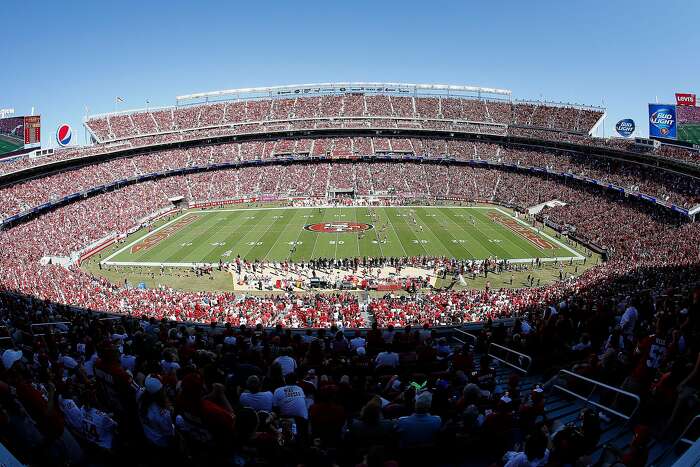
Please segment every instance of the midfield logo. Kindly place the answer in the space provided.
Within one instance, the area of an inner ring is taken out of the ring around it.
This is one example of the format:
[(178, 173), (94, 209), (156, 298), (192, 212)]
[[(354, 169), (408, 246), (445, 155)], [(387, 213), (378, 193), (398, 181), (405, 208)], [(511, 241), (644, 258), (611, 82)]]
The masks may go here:
[(340, 222), (334, 222), (311, 224), (305, 226), (304, 228), (309, 231), (327, 233), (355, 233), (369, 230), (373, 228), (372, 224), (338, 221)]

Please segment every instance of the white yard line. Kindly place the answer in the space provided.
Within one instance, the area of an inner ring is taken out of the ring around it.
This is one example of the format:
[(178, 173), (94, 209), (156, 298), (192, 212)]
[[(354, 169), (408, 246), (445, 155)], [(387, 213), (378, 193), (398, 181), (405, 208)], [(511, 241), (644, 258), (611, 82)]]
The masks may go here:
[[(357, 250), (357, 254), (358, 254), (357, 258), (359, 258), (363, 255), (360, 254), (360, 237), (359, 239), (360, 234), (359, 231), (357, 234), (356, 232)], [(353, 213), (354, 213), (354, 222), (358, 224), (357, 210), (356, 208)]]
[(290, 252), (288, 257), (291, 262), (292, 255), (291, 250), (294, 249), (296, 253), (296, 247), (302, 234), (305, 230), (302, 226), (302, 229), (300, 229), (298, 235), (297, 235), (293, 245), (290, 245)]
[[(473, 238), (473, 236), (466, 231), (461, 225), (449, 216), (442, 212), (438, 208), (437, 212), (439, 213), (449, 221), (453, 223), (455, 225), (465, 234)], [(472, 259), (475, 257), (468, 249), (466, 246), (466, 243), (462, 244), (463, 243), (458, 243), (467, 253), (470, 257)], [(455, 237), (451, 235), (454, 240)]]
[[(318, 241), (318, 239), (320, 236), (318, 232), (316, 232), (316, 234), (314, 238), (314, 242), (310, 258), (315, 259), (316, 258), (315, 253), (316, 246)], [(326, 211), (325, 211), (321, 213), (320, 214), (320, 222), (318, 223), (325, 223)]]
[[(388, 221), (392, 228), (394, 235), (397, 239), (404, 253), (405, 257), (409, 256), (406, 251), (400, 238), (388, 213), (386, 213), (386, 207), (383, 208), (384, 213), (386, 216)], [(425, 248), (421, 245), (422, 248), (425, 253)]]

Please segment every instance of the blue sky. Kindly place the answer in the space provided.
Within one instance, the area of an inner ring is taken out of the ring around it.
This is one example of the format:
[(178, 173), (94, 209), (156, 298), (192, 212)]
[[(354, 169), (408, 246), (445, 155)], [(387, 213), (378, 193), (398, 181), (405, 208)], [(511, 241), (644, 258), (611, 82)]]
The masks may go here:
[(600, 105), (603, 101), (609, 112), (606, 134), (611, 134), (615, 121), (631, 116), (646, 135), (646, 104), (656, 98), (671, 103), (675, 91), (700, 92), (700, 2), (696, 0), (638, 1), (475, 1), (391, 2), (387, 1), (319, 2), (259, 2), (153, 0), (109, 2), (65, 1), (3, 2), (3, 39), (0, 46), (0, 108), (13, 107), (20, 113), (29, 113), (33, 105), (42, 116), (43, 146), (53, 146), (55, 129), (60, 122), (70, 123), (83, 136), (81, 121), (87, 105), (91, 113), (112, 112), (116, 95), (125, 97), (119, 108), (143, 108), (146, 98), (154, 105), (174, 105), (175, 95), (236, 87), (335, 81), (379, 81), (464, 84), (512, 89), (515, 98), (540, 99)]

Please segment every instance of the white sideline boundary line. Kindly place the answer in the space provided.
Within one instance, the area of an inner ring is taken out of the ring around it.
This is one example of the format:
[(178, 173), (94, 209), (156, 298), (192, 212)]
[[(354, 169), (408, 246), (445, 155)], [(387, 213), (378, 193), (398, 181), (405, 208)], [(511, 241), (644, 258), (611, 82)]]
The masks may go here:
[(111, 259), (116, 256), (120, 254), (139, 242), (156, 233), (162, 229), (194, 212), (187, 212), (183, 214), (157, 228), (143, 236), (140, 237), (114, 253), (100, 262), (102, 264), (118, 264), (121, 262), (112, 262)]
[[(217, 267), (220, 263), (190, 262), (184, 263), (168, 262), (111, 261), (112, 259), (157, 232), (175, 222), (191, 214), (206, 213), (275, 210), (298, 209), (339, 208), (355, 208), (359, 206), (321, 206), (305, 207), (295, 207), (247, 208), (233, 209), (206, 209), (200, 210), (194, 208), (133, 241), (99, 262), (103, 265), (122, 266), (165, 267), (194, 267), (198, 266)], [(579, 261), (586, 259), (580, 253), (542, 231), (537, 233), (537, 229), (497, 207), (493, 206), (443, 206), (418, 205), (410, 207), (423, 208), (433, 208), (437, 207), (455, 209), (480, 209), (495, 210), (509, 218), (513, 219), (545, 238), (546, 238), (575, 256), (541, 258), (540, 261), (546, 263), (551, 262), (575, 260)], [(514, 258), (505, 260), (509, 263), (531, 263), (535, 258)], [(477, 264), (483, 260), (476, 260)]]
[(499, 212), (508, 217), (525, 226), (532, 231), (541, 236), (551, 241), (561, 247), (565, 249), (574, 255), (573, 259), (581, 260), (585, 259), (581, 254), (558, 240), (552, 237), (546, 233), (535, 228), (524, 221), (513, 216), (499, 208), (495, 207), (494, 209)]
[(221, 209), (211, 209), (189, 208), (196, 212), (227, 212), (250, 211), (273, 210), (300, 209), (317, 209), (321, 208), (326, 209), (351, 209), (367, 207), (388, 208), (438, 208), (461, 209), (499, 209), (492, 206), (448, 206), (426, 205), (387, 206), (343, 206), (321, 205), (319, 206), (301, 206), (297, 207), (291, 206), (280, 207), (258, 208)]

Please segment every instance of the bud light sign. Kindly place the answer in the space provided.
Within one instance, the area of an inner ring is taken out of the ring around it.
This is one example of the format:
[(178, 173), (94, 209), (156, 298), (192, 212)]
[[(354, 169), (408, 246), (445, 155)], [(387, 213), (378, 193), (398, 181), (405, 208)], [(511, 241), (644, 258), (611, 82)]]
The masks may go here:
[(664, 138), (669, 139), (676, 139), (676, 105), (656, 104), (649, 104), (649, 133), (650, 137)]
[(623, 137), (628, 137), (632, 135), (635, 129), (635, 122), (631, 119), (624, 119), (617, 122), (615, 127), (616, 131)]

